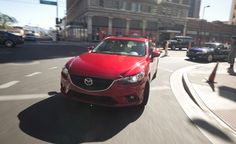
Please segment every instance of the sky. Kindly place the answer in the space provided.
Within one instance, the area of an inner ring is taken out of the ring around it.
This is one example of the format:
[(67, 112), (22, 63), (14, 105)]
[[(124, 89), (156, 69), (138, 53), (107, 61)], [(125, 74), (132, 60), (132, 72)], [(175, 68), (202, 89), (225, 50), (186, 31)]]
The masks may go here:
[(208, 5), (211, 7), (205, 8), (204, 19), (206, 19), (208, 21), (214, 21), (218, 20), (223, 21), (228, 21), (230, 16), (230, 12), (231, 8), (232, 0), (201, 0), (201, 4), (200, 17), (201, 19), (203, 16), (203, 7), (207, 6)]
[[(40, 5), (39, 0), (0, 0), (0, 12), (16, 18), (17, 19), (19, 23), (16, 25), (22, 26), (26, 25), (37, 26), (44, 28), (49, 29), (49, 27), (55, 27), (56, 7), (56, 6), (41, 4)], [(205, 8), (204, 18), (208, 21), (213, 21), (217, 20), (224, 21), (228, 21), (230, 13), (231, 5), (232, 0), (202, 0), (201, 4), (200, 17), (201, 19), (202, 17), (203, 7), (209, 5), (211, 6), (209, 8)], [(66, 12), (66, 0), (58, 0), (58, 6), (59, 18), (63, 18), (65, 16)], [(50, 1), (57, 1), (55, 0), (47, 0)]]
[[(27, 25), (34, 26), (38, 26), (43, 28), (48, 29), (51, 27), (55, 28), (56, 8), (56, 6), (52, 5), (39, 4), (39, 0), (0, 0), (0, 12), (16, 18), (18, 22), (16, 25), (21, 26)], [(58, 14), (59, 18), (63, 18), (65, 16), (66, 12), (66, 0), (58, 0)], [(57, 1), (55, 0), (47, 0), (50, 1)]]

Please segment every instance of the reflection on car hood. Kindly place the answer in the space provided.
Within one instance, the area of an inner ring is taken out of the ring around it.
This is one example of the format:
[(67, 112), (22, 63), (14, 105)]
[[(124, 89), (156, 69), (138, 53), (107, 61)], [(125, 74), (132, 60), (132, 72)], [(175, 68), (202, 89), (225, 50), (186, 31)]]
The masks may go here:
[(108, 54), (90, 53), (84, 53), (74, 59), (69, 68), (70, 73), (85, 76), (98, 77), (102, 78), (115, 79), (121, 76), (124, 76), (131, 75), (135, 74), (143, 69), (143, 65), (145, 62), (145, 57), (125, 56)]
[(206, 47), (191, 47), (193, 48), (189, 49), (189, 51), (200, 52), (205, 51), (209, 51), (213, 49)]

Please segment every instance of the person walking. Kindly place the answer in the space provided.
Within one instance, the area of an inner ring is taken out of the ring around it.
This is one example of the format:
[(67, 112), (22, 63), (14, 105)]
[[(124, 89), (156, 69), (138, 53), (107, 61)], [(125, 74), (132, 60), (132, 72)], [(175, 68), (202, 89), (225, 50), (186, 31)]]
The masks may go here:
[(233, 69), (234, 68), (234, 64), (236, 55), (236, 36), (232, 36), (231, 38), (232, 42), (231, 43), (230, 50), (228, 58), (228, 62), (230, 65), (229, 69)]

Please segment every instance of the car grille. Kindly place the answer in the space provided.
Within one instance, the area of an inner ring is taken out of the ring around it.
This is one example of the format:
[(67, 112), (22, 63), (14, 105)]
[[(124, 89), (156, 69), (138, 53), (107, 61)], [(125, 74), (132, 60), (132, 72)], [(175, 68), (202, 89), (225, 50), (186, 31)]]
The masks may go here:
[(116, 102), (113, 98), (105, 96), (97, 96), (89, 95), (73, 91), (69, 91), (68, 94), (70, 96), (75, 97), (73, 98), (78, 98), (78, 100), (89, 102), (93, 103), (94, 104), (109, 105), (113, 105), (117, 104), (117, 100)]
[[(70, 75), (71, 79), (73, 83), (74, 84), (79, 87), (86, 90), (102, 90), (106, 89), (112, 84), (113, 80), (103, 79), (91, 77), (87, 77), (75, 75)], [(92, 85), (86, 85), (85, 80), (87, 78), (93, 79), (92, 80)]]

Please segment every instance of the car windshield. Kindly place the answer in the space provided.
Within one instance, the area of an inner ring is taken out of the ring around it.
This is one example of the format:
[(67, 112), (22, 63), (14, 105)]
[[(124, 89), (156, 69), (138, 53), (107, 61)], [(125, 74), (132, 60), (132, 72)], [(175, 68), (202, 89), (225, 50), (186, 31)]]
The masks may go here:
[(218, 44), (204, 44), (203, 47), (210, 48), (215, 48), (219, 46)]
[(105, 40), (98, 45), (92, 52), (97, 53), (118, 54), (117, 55), (135, 56), (144, 56), (146, 52), (145, 51), (145, 42), (136, 41), (130, 40), (119, 40), (107, 39), (109, 40)]
[(26, 34), (26, 36), (34, 36), (34, 34)]

